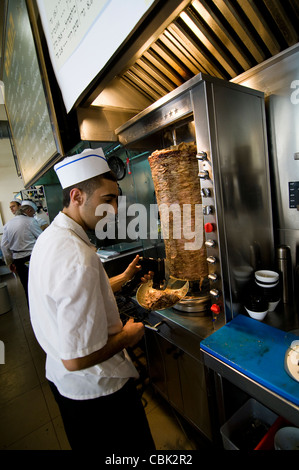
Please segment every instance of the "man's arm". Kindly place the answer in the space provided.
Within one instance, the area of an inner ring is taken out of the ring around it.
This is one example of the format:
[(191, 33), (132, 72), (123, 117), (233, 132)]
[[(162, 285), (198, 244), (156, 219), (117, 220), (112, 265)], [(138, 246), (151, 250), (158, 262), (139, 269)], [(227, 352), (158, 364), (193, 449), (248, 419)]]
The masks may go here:
[(72, 371), (81, 370), (98, 364), (107, 360), (125, 348), (133, 346), (138, 343), (143, 336), (144, 332), (144, 325), (139, 322), (135, 323), (133, 319), (129, 319), (128, 321), (119, 333), (109, 336), (106, 345), (101, 349), (92, 353), (88, 356), (71, 359), (62, 361), (67, 370)]
[(37, 239), (42, 232), (43, 231), (36, 220), (37, 219), (31, 218), (31, 224), (30, 228), (31, 232), (36, 239)]
[[(134, 259), (128, 266), (126, 270), (122, 273), (109, 279), (110, 284), (113, 291), (114, 292), (121, 290), (121, 287), (127, 282), (132, 279), (132, 278), (141, 268), (140, 264), (139, 266), (138, 264), (139, 260), (139, 255), (137, 255)], [(151, 277), (151, 273), (145, 275), (144, 276), (141, 280), (143, 282), (147, 282)]]
[(2, 234), (1, 244), (1, 248), (5, 263), (6, 263), (6, 265), (10, 267), (12, 265), (13, 261), (13, 255), (10, 249), (10, 245), (9, 240), (7, 234), (6, 228), (4, 225), (3, 236)]

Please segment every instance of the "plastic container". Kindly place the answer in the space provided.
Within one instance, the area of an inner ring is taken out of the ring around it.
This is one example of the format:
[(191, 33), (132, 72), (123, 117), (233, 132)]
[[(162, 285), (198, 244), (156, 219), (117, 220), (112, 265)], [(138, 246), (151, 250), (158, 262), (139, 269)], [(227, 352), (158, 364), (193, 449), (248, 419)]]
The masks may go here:
[(263, 437), (266, 435), (269, 429), (276, 420), (278, 416), (270, 410), (252, 398), (251, 398), (219, 429), (222, 437), (223, 445), (226, 450), (254, 450)]
[(282, 417), (278, 417), (273, 424), (269, 429), (265, 436), (264, 436), (254, 450), (274, 450), (275, 446), (274, 447), (274, 442), (275, 436), (278, 430), (283, 427), (289, 425), (289, 422)]

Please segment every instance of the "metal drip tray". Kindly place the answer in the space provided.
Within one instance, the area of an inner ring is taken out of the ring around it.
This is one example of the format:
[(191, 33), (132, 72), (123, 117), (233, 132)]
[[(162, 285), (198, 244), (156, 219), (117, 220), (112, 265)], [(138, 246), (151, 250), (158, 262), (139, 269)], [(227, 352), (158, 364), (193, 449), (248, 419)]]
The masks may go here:
[(172, 307), (172, 308), (181, 312), (190, 314), (194, 316), (205, 316), (209, 314), (208, 308), (210, 305), (210, 297), (207, 293), (207, 295), (197, 296), (188, 296), (183, 299)]

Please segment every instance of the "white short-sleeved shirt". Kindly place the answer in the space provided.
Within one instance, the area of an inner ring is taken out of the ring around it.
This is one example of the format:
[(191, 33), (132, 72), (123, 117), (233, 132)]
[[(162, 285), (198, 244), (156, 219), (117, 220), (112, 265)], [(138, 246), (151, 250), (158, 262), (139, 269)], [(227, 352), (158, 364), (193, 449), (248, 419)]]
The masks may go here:
[(1, 241), (1, 248), (7, 265), (12, 264), (14, 259), (24, 258), (30, 255), (38, 237), (42, 232), (42, 230), (34, 219), (25, 215), (16, 215), (4, 225), (3, 234)]
[(38, 341), (47, 354), (46, 367), (46, 377), (55, 384), (61, 394), (71, 399), (89, 399), (112, 393), (120, 389), (130, 377), (138, 377), (138, 373), (125, 350), (97, 365), (80, 371), (70, 372), (64, 366), (61, 359), (71, 359), (88, 355), (102, 348), (106, 343), (109, 335), (119, 332), (122, 326), (115, 298), (106, 273), (99, 258), (82, 227), (66, 215), (60, 212), (49, 227), (40, 236), (32, 252), (29, 273), (29, 299), (31, 322)]

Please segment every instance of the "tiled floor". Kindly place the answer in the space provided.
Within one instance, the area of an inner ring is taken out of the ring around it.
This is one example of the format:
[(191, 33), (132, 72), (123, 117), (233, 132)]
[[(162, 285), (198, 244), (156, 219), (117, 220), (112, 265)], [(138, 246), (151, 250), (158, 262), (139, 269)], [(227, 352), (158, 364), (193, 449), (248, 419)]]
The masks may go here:
[[(44, 370), (45, 356), (34, 336), (30, 322), (29, 314), (23, 289), (17, 278), (11, 274), (3, 275), (3, 267), (1, 267), (2, 273), (0, 281), (6, 283), (13, 308), (0, 316), (0, 340), (5, 344), (5, 364), (0, 364), (0, 450), (66, 450), (70, 448), (64, 430), (60, 414), (45, 378)], [(147, 385), (143, 397), (146, 411), (154, 439), (158, 450), (197, 450), (200, 446), (198, 437), (176, 414), (163, 399), (152, 391), (150, 385)]]

